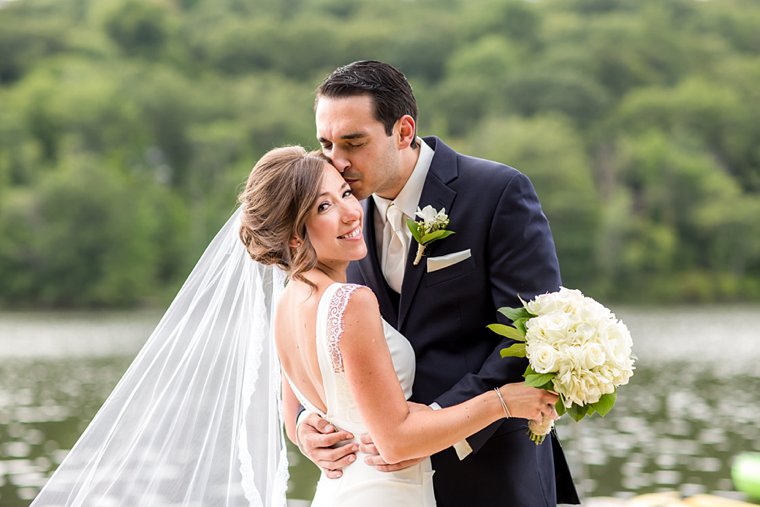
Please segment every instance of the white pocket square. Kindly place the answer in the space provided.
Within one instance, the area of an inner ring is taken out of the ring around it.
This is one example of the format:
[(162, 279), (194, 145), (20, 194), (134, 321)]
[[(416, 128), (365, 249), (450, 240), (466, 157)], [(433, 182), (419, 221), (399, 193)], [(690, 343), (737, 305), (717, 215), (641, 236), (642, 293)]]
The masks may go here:
[(470, 257), (471, 257), (471, 249), (465, 250), (437, 257), (427, 257), (427, 272), (432, 272), (443, 269), (463, 261)]

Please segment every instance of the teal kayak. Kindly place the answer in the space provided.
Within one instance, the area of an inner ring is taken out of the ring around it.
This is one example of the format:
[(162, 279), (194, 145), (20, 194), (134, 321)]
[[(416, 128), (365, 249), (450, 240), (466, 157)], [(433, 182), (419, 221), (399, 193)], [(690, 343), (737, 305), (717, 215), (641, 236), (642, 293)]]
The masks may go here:
[(749, 497), (755, 500), (760, 500), (760, 453), (742, 453), (736, 457), (733, 463), (731, 473), (732, 479), (737, 490), (745, 494)]

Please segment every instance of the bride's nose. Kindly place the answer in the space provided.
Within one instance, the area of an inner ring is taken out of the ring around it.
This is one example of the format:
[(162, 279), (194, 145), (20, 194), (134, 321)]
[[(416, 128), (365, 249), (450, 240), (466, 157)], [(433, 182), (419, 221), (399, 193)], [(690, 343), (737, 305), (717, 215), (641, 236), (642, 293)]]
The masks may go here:
[(361, 216), (362, 210), (360, 206), (353, 205), (351, 204), (347, 204), (344, 210), (343, 217), (343, 221), (346, 223), (350, 223), (359, 220)]

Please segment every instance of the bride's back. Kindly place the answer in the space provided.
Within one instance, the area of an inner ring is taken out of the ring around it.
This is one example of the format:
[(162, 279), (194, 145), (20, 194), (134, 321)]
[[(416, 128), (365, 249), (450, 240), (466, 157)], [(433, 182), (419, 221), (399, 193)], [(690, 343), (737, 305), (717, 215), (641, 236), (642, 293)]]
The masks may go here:
[(275, 341), (282, 368), (290, 382), (321, 411), (326, 412), (326, 407), (323, 381), (318, 360), (316, 335), (318, 307), (322, 296), (329, 284), (318, 284), (316, 289), (298, 281), (291, 281), (283, 292), (277, 304), (275, 320)]

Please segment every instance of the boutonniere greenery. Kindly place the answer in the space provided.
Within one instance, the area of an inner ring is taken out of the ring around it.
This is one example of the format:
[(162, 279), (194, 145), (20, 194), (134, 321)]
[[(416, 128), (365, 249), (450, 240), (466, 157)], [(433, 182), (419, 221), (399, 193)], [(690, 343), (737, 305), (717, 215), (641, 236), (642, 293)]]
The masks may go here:
[(415, 240), (418, 244), (417, 252), (413, 263), (414, 267), (418, 265), (424, 253), (426, 246), (437, 240), (445, 238), (456, 232), (445, 229), (449, 223), (449, 219), (445, 212), (445, 207), (439, 211), (434, 209), (430, 204), (421, 209), (418, 207), (416, 215), (420, 220), (407, 219), (407, 224)]

